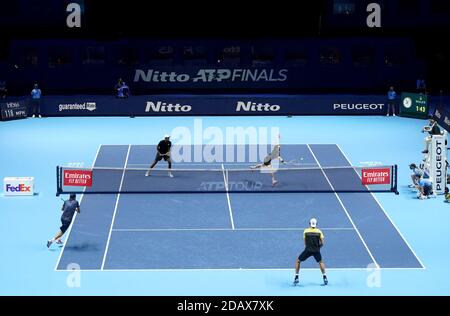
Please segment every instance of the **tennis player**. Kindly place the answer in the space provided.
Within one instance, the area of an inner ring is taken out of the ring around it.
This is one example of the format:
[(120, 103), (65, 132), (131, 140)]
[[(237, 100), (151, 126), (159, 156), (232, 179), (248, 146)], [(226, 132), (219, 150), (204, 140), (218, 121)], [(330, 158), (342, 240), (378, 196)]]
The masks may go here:
[(275, 186), (278, 182), (275, 178), (275, 173), (277, 169), (272, 167), (272, 161), (279, 159), (283, 164), (284, 162), (283, 158), (280, 155), (281, 150), (281, 146), (279, 145), (275, 145), (271, 153), (266, 156), (263, 161), (264, 162), (250, 167), (252, 169), (257, 169), (266, 170), (271, 174), (272, 178), (272, 186)]
[(76, 195), (75, 194), (71, 194), (69, 200), (64, 201), (64, 203), (61, 210), (62, 210), (63, 214), (62, 213), (61, 220), (62, 226), (60, 227), (60, 231), (56, 234), (54, 238), (47, 241), (47, 247), (50, 247), (53, 242), (55, 242), (58, 244), (62, 244), (61, 238), (64, 234), (70, 225), (72, 221), (75, 212), (80, 213), (80, 208), (79, 203), (76, 199)]
[(321, 230), (317, 228), (317, 221), (315, 218), (311, 218), (309, 222), (310, 227), (304, 230), (303, 236), (305, 245), (305, 249), (299, 256), (296, 262), (295, 269), (295, 274), (294, 285), (297, 285), (299, 282), (299, 278), (300, 264), (307, 259), (312, 256), (315, 258), (316, 262), (318, 262), (322, 273), (324, 285), (328, 285), (328, 282), (325, 270), (325, 265), (322, 260), (320, 249), (324, 244), (324, 236)]
[(168, 171), (169, 178), (170, 177), (174, 177), (173, 176), (170, 170), (172, 165), (170, 154), (172, 144), (170, 140), (170, 136), (166, 134), (164, 137), (164, 139), (159, 142), (157, 146), (157, 153), (154, 161), (147, 172), (146, 172), (145, 176), (149, 176), (151, 172), (151, 171), (158, 162), (163, 159), (168, 162), (169, 173)]
[(409, 185), (410, 188), (416, 188), (419, 184), (420, 178), (424, 175), (424, 171), (420, 168), (416, 166), (417, 165), (413, 163), (409, 165), (410, 169), (414, 172), (413, 173), (411, 176), (411, 177), (413, 184)]

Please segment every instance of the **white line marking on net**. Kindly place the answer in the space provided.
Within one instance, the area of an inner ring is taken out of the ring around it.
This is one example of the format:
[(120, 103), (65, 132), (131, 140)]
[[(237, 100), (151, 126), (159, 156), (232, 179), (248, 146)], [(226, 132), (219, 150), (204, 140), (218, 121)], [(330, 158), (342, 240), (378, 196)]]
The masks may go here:
[(124, 178), (125, 174), (125, 168), (127, 164), (131, 147), (131, 145), (128, 145), (128, 149), (124, 165), (124, 167), (123, 171), (119, 188), (119, 192), (117, 196), (114, 210), (110, 228), (103, 258), (101, 268), (101, 270), (103, 270), (109, 247), (110, 240), (112, 233), (114, 223), (120, 197), (120, 192), (122, 188)]
[[(77, 270), (83, 272), (97, 272), (101, 271), (116, 272), (175, 272), (198, 271), (224, 271), (228, 272), (249, 271), (288, 271), (292, 272), (293, 268), (166, 268), (168, 269), (160, 268), (148, 269), (105, 269), (101, 270), (97, 269), (81, 270)], [(337, 268), (328, 268), (327, 266), (326, 270), (341, 271), (373, 271), (373, 269), (368, 270), (368, 268), (359, 267)], [(424, 270), (424, 268), (377, 268), (380, 270)], [(319, 268), (302, 268), (302, 271), (305, 270), (317, 271)], [(74, 270), (56, 270), (62, 272), (71, 272)]]
[(233, 215), (232, 210), (229, 193), (228, 190), (228, 179), (225, 172), (226, 172), (223, 163), (222, 165), (222, 169), (224, 180), (225, 187), (227, 200), (229, 211), (231, 226), (233, 230), (235, 229)]
[[(358, 229), (354, 223), (348, 212), (336, 191), (334, 193), (339, 202), (341, 206), (344, 210), (351, 223), (355, 229), (356, 232), (361, 240), (363, 244), (377, 268), (381, 267), (380, 266), (376, 261), (367, 245), (361, 235)], [(321, 169), (321, 165), (309, 145), (308, 143), (307, 146), (316, 162)], [(335, 190), (329, 179), (323, 170), (322, 171), (323, 174), (333, 191), (335, 191)]]
[[(54, 270), (57, 271), (62, 255), (65, 249), (66, 244), (69, 239), (71, 231), (76, 219), (77, 213), (75, 212), (72, 222), (67, 232), (66, 240), (63, 244), (63, 246), (58, 258), (56, 265)], [(100, 144), (97, 149), (92, 165), (92, 167), (94, 167), (100, 150), (100, 148), (103, 146)], [(84, 194), (82, 194), (79, 200), (80, 208), (81, 210), (81, 205), (83, 198)], [(83, 193), (85, 191), (86, 187), (84, 187), (83, 189)], [(74, 270), (69, 270), (72, 271)]]
[[(346, 169), (355, 169), (351, 166), (329, 166), (320, 168), (315, 164), (313, 165), (299, 165), (295, 167), (277, 168), (277, 172), (303, 171), (306, 170), (326, 170), (337, 169), (341, 170)], [(152, 170), (164, 171), (181, 172), (223, 172), (224, 166), (219, 167), (221, 168), (186, 168), (188, 169), (180, 168), (174, 168), (170, 169), (161, 167), (157, 167)], [(70, 167), (71, 170), (101, 170), (122, 171), (124, 168), (127, 171), (143, 171), (148, 170), (148, 167), (144, 168), (126, 167), (97, 167), (93, 168), (81, 167)], [(234, 172), (251, 171), (251, 168), (226, 168), (226, 173)], [(205, 163), (204, 167), (209, 167), (209, 165)], [(381, 165), (376, 167), (382, 167)]]
[[(376, 197), (371, 191), (370, 193), (379, 206), (398, 233), (410, 250), (424, 269), (425, 269), (425, 266), (420, 259), (416, 254), (408, 242), (394, 223), (390, 217), (381, 204)], [(336, 144), (336, 145), (344, 157), (351, 166), (351, 162), (346, 155), (342, 150), (338, 144)], [(362, 177), (354, 170), (360, 179)]]
[[(192, 232), (201, 231), (303, 231), (305, 228), (236, 228), (232, 229), (228, 228), (160, 228), (162, 229), (156, 228), (117, 228), (112, 231), (123, 232), (165, 232), (188, 231), (194, 231)], [(331, 231), (341, 231), (356, 230), (352, 227), (344, 228), (322, 228), (321, 226), (320, 230)]]

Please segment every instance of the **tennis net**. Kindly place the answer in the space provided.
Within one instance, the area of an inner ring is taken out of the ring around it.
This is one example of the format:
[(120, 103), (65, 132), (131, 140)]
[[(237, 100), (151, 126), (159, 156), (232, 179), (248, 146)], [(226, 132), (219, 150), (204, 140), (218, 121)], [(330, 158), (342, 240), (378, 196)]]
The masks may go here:
[[(306, 192), (361, 192), (393, 192), (397, 194), (397, 165), (388, 166), (362, 167), (349, 166), (345, 167), (305, 167), (270, 169), (230, 168), (202, 169), (182, 169), (174, 167), (170, 171), (173, 177), (169, 177), (169, 169), (153, 169), (148, 177), (146, 176), (147, 168), (112, 168), (102, 167), (82, 168), (56, 167), (57, 187), (57, 195), (73, 193), (95, 193), (102, 194), (111, 193), (115, 194), (122, 193), (219, 193), (223, 192), (236, 193), (281, 192), (301, 193)], [(273, 185), (272, 174), (277, 183)]]

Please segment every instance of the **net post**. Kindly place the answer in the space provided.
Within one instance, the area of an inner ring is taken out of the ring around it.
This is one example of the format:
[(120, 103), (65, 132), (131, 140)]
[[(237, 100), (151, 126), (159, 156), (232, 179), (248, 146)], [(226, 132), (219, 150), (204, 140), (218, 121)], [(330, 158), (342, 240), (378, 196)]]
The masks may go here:
[(396, 163), (393, 167), (394, 171), (394, 184), (393, 189), (396, 195), (399, 195), (398, 186), (397, 187), (398, 181), (398, 177), (397, 179), (398, 172), (397, 168), (398, 169), (397, 165)]
[(56, 166), (56, 179), (57, 189), (56, 196), (59, 196), (60, 195), (62, 190), (61, 191), (60, 178), (60, 167), (58, 166)]

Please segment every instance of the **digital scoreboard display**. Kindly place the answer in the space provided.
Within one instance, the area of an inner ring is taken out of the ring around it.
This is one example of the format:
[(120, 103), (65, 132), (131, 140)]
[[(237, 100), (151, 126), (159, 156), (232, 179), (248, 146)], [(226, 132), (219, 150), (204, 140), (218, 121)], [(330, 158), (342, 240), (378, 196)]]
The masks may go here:
[(423, 94), (411, 93), (401, 93), (400, 112), (400, 116), (418, 118), (424, 119), (428, 118), (428, 111), (429, 111), (427, 99), (427, 95)]
[(28, 114), (28, 109), (25, 102), (23, 101), (14, 101), (10, 102), (1, 102), (0, 105), (1, 118), (3, 121), (8, 120), (10, 120), (26, 118)]

